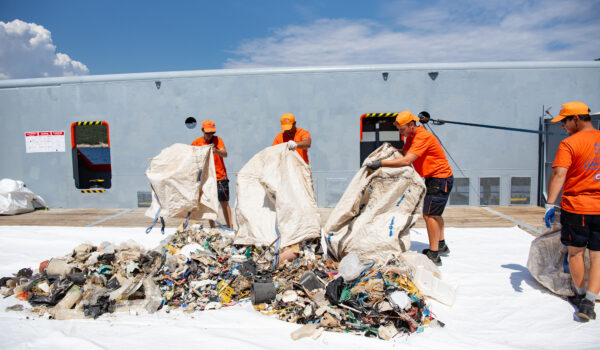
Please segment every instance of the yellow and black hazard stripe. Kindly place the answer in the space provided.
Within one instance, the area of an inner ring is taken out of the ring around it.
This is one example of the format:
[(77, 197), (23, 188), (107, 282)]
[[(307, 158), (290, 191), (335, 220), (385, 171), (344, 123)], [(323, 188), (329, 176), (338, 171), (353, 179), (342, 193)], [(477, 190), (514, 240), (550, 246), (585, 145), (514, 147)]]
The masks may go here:
[(100, 121), (84, 121), (80, 122), (76, 122), (75, 124), (79, 126), (92, 125), (100, 125), (104, 122)]
[(95, 189), (93, 190), (81, 190), (81, 193), (104, 193), (107, 191), (105, 190), (101, 190)]
[(362, 142), (363, 136), (363, 127), (365, 124), (369, 124), (382, 121), (386, 123), (392, 122), (388, 119), (396, 120), (395, 119), (398, 113), (393, 113), (368, 113), (361, 115), (360, 120), (360, 139)]
[(366, 113), (368, 114), (364, 114), (363, 117), (368, 118), (376, 118), (374, 117), (381, 118), (394, 118), (399, 114), (397, 113)]

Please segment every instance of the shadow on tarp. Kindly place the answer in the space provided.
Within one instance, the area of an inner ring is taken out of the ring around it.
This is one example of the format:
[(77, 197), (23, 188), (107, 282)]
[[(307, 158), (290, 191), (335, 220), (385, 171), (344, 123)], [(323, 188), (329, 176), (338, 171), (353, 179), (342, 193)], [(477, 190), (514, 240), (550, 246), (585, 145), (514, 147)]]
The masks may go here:
[(411, 246), (410, 250), (413, 251), (420, 253), (422, 252), (422, 250), (430, 248), (428, 243), (419, 242), (415, 241), (411, 241)]
[(531, 287), (540, 291), (544, 293), (555, 295), (552, 293), (533, 278), (533, 277), (529, 271), (525, 266), (518, 264), (504, 264), (500, 266), (506, 269), (514, 270), (513, 271), (510, 276), (511, 285), (515, 291), (520, 293), (523, 292), (522, 285), (523, 282), (527, 283)]

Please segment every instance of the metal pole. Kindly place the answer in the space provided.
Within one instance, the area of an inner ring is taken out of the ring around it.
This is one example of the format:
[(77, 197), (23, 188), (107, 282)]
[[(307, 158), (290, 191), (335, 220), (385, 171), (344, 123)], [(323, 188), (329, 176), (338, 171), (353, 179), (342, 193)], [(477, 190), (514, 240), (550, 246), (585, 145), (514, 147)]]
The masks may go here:
[[(443, 120), (439, 119), (431, 119), (432, 122), (437, 125), (442, 125), (447, 123), (450, 124), (454, 124), (470, 126), (489, 128), (504, 130), (531, 133), (539, 134), (545, 131), (527, 129), (515, 128), (500, 126), (481, 124), (461, 122)], [(561, 135), (565, 136), (567, 134), (557, 133), (547, 133), (550, 134), (557, 135)]]
[(544, 165), (543, 156), (544, 140), (543, 138), (544, 136), (542, 132), (543, 130), (543, 121), (544, 113), (543, 115), (544, 107), (542, 109), (542, 116), (539, 117), (539, 124), (538, 129), (540, 132), (538, 138), (538, 175), (537, 198), (537, 206), (542, 206), (543, 181), (544, 175)]

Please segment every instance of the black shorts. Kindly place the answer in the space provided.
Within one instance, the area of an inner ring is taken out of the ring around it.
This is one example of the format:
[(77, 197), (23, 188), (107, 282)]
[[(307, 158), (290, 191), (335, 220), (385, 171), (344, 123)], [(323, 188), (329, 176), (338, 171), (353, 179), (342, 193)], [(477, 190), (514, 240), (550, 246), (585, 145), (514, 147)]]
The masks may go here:
[(226, 177), (225, 179), (217, 181), (217, 185), (218, 197), (219, 202), (228, 202), (229, 200), (229, 181)]
[(591, 250), (596, 251), (600, 251), (600, 215), (588, 215), (576, 214), (561, 210), (560, 221), (562, 226), (561, 231), (561, 241), (565, 246), (582, 247), (586, 247)]
[(423, 215), (437, 216), (441, 216), (443, 213), (449, 197), (453, 184), (453, 176), (446, 178), (437, 178), (433, 177), (424, 179), (427, 188), (427, 192), (424, 200), (423, 211)]

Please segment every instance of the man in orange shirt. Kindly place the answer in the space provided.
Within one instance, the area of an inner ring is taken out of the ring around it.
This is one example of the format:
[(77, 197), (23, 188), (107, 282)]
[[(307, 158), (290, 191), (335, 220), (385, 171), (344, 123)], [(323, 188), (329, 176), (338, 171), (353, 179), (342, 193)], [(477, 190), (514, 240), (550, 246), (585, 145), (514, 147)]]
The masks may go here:
[(203, 137), (201, 137), (193, 141), (192, 146), (198, 146), (211, 145), (213, 148), (213, 152), (217, 181), (218, 199), (222, 207), (227, 227), (231, 228), (231, 211), (228, 203), (229, 199), (229, 190), (227, 174), (223, 158), (227, 157), (227, 151), (223, 141), (221, 138), (214, 135), (216, 131), (215, 123), (210, 120), (205, 120), (202, 124)]
[[(555, 202), (562, 188), (560, 224), (562, 225), (561, 232), (561, 242), (568, 247), (568, 260), (571, 277), (575, 288), (575, 296), (567, 298), (578, 310), (578, 315), (583, 322), (596, 318), (594, 304), (600, 290), (600, 131), (593, 127), (588, 106), (581, 102), (574, 101), (562, 105), (559, 115), (550, 121), (561, 122), (563, 128), (570, 136), (562, 141), (557, 151), (549, 184), (545, 218), (547, 228), (554, 220)], [(584, 254), (589, 248), (590, 262), (587, 291), (585, 285), (585, 273)]]
[(444, 222), (442, 215), (448, 200), (453, 184), (453, 173), (439, 140), (422, 126), (417, 126), (415, 122), (420, 120), (407, 110), (398, 114), (394, 124), (406, 140), (402, 151), (403, 157), (392, 160), (375, 161), (366, 165), (373, 170), (383, 167), (397, 167), (413, 165), (418, 174), (425, 179), (427, 190), (423, 207), (423, 215), (427, 228), (430, 247), (421, 252), (438, 265), (442, 264), (440, 256), (449, 254), (449, 249), (445, 242), (444, 231)]
[(288, 149), (297, 151), (307, 164), (309, 164), (308, 155), (308, 149), (311, 145), (311, 136), (309, 132), (303, 129), (296, 127), (295, 115), (288, 113), (282, 115), (281, 120), (281, 124), (282, 132), (277, 135), (274, 140), (272, 146), (283, 143), (287, 143)]
[[(311, 136), (309, 132), (296, 126), (295, 116), (290, 113), (284, 113), (280, 119), (282, 132), (276, 135), (272, 145), (273, 146), (284, 143), (287, 143), (288, 150), (296, 150), (305, 162), (309, 165), (308, 154), (308, 149), (311, 145)], [(296, 259), (299, 255), (299, 244), (294, 244), (283, 251), (279, 256), (280, 264)]]

